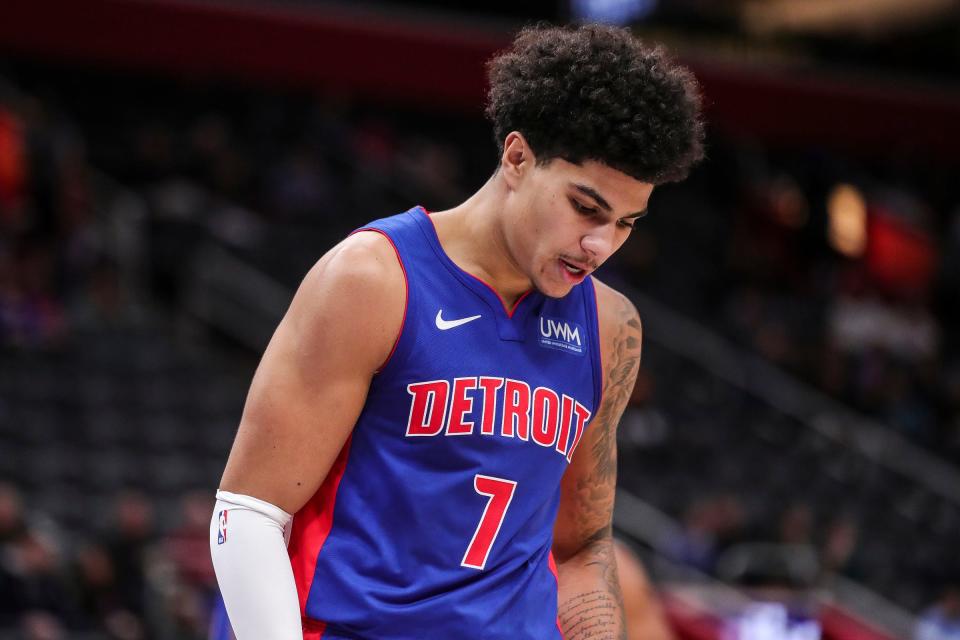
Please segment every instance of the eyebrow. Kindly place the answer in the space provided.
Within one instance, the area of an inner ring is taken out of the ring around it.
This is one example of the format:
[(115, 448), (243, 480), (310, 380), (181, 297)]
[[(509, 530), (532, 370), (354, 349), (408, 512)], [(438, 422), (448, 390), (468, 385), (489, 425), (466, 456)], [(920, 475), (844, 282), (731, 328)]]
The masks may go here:
[[(612, 212), (612, 208), (606, 200), (594, 189), (585, 185), (573, 183), (573, 186), (579, 191), (595, 200), (601, 208), (608, 212)], [(641, 217), (647, 214), (647, 209), (624, 216), (622, 218), (632, 218)]]

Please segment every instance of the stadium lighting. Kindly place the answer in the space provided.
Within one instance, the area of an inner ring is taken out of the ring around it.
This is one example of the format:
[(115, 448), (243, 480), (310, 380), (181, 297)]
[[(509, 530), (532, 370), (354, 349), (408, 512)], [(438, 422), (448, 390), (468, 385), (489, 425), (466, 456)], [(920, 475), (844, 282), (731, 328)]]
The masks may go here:
[(860, 191), (854, 186), (847, 184), (839, 184), (829, 193), (827, 205), (829, 220), (828, 236), (830, 244), (834, 249), (848, 257), (854, 258), (862, 256), (866, 250), (867, 238), (867, 207), (865, 199)]

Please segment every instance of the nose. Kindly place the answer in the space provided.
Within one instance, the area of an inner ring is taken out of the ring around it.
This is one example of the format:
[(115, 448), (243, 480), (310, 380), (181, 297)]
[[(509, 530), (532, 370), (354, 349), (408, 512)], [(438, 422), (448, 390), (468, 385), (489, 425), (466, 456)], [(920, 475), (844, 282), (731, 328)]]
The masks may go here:
[(616, 240), (613, 226), (604, 224), (596, 226), (583, 236), (580, 244), (583, 251), (589, 256), (590, 260), (594, 262), (598, 265), (607, 259), (613, 252), (616, 248)]

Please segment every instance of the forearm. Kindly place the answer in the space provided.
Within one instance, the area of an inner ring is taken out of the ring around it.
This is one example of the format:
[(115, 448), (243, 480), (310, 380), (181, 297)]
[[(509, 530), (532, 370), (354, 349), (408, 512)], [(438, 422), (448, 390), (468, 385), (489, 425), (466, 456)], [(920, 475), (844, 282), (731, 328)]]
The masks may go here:
[(608, 530), (599, 534), (579, 552), (558, 566), (559, 582), (559, 603), (558, 618), (565, 640), (626, 640), (623, 604), (618, 579), (612, 539)]
[(303, 640), (298, 596), (284, 538), (284, 526), (291, 517), (274, 505), (246, 496), (220, 491), (211, 522), (210, 539), (212, 560), (229, 619), (237, 640)]

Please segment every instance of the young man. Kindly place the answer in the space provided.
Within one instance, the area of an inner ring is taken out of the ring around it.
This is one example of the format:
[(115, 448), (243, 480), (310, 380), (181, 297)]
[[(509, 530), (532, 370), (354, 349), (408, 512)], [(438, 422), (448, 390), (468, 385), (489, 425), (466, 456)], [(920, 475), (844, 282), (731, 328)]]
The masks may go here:
[(211, 550), (227, 609), (238, 639), (470, 639), (621, 638), (625, 632), (610, 530), (616, 467), (615, 428), (634, 381), (640, 357), (641, 326), (629, 300), (589, 276), (624, 243), (656, 184), (683, 178), (703, 152), (697, 88), (691, 74), (620, 29), (595, 25), (576, 28), (533, 28), (522, 31), (511, 48), (491, 62), (488, 109), (501, 153), (497, 171), (477, 193), (451, 210), (431, 214), (420, 208), (370, 224), (331, 249), (308, 273), (268, 347), (253, 380), (237, 436), (221, 484), (211, 528)]

